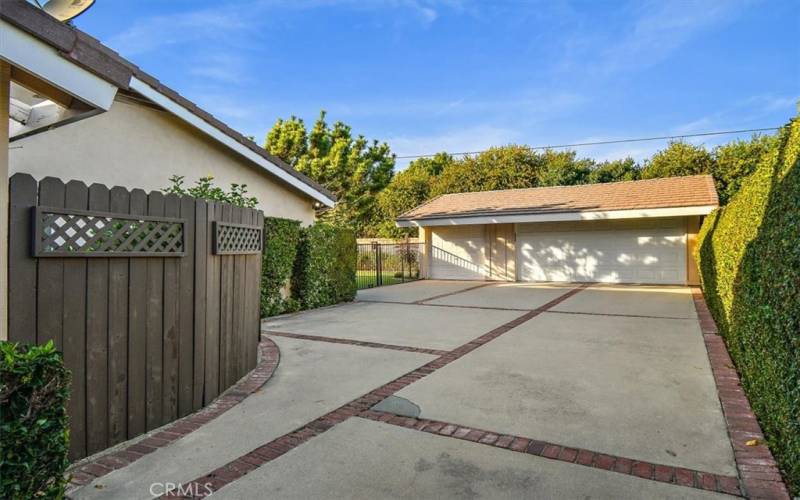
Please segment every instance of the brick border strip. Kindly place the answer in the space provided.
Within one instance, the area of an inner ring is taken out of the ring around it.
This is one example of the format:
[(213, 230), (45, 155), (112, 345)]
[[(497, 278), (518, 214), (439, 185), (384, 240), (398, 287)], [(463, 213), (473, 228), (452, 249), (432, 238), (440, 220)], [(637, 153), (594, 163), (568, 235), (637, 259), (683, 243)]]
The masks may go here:
[[(160, 498), (203, 498), (246, 475), (250, 472), (284, 454), (351, 417), (360, 415), (384, 399), (491, 341), (564, 301), (592, 285), (581, 284), (542, 306), (526, 313), (429, 362), (310, 422), (293, 431), (268, 442), (214, 470), (205, 475), (183, 484), (180, 489), (175, 489), (165, 494)], [(181, 493), (181, 490), (196, 493), (194, 496)]]
[(695, 318), (689, 318), (669, 316), (643, 315), (631, 314), (609, 313), (586, 312), (578, 311), (558, 311), (554, 310), (552, 311), (548, 311), (548, 313), (562, 314), (581, 315), (606, 316), (611, 317), (622, 317), (635, 318), (656, 319), (681, 320), (692, 321), (696, 321)]
[(164, 426), (148, 436), (120, 449), (101, 453), (76, 465), (67, 472), (72, 474), (70, 490), (86, 485), (98, 478), (129, 465), (144, 456), (170, 444), (182, 438), (223, 414), (262, 387), (272, 376), (280, 361), (280, 353), (276, 344), (270, 339), (262, 338), (259, 344), (259, 363), (252, 371), (218, 397), (210, 404), (194, 413)]
[(357, 346), (392, 350), (425, 354), (440, 356), (447, 354), (448, 351), (442, 350), (405, 346), (364, 341), (353, 340), (336, 337), (330, 337), (314, 335), (309, 335), (269, 330), (262, 330), (262, 334), (296, 339)]
[(741, 494), (738, 478), (734, 476), (728, 476), (639, 460), (597, 452), (519, 436), (493, 432), (441, 421), (401, 416), (386, 412), (368, 410), (358, 415), (367, 419), (447, 437), (454, 438), (541, 457), (638, 477), (659, 482), (735, 495)]
[(492, 281), (490, 282), (482, 283), (478, 285), (455, 291), (441, 294), (430, 297), (413, 302), (411, 303), (420, 305), (425, 302), (434, 300), (462, 293), (496, 284), (499, 282)]
[(472, 309), (491, 310), (506, 311), (525, 312), (533, 309), (517, 308), (507, 308), (503, 307), (481, 306), (461, 305), (449, 304), (435, 304), (420, 302), (404, 302), (396, 301), (376, 300), (358, 299), (353, 302), (362, 303), (391, 304), (396, 305), (417, 306), (434, 307), (457, 308)]
[[(765, 438), (742, 387), (740, 379), (724, 342), (706, 304), (702, 291), (699, 287), (692, 287), (692, 296), (700, 323), (702, 332), (718, 394), (734, 454), (742, 488), (748, 498), (776, 499), (790, 500), (789, 494), (776, 462), (766, 443)], [(753, 447), (746, 444), (753, 440), (757, 441)]]

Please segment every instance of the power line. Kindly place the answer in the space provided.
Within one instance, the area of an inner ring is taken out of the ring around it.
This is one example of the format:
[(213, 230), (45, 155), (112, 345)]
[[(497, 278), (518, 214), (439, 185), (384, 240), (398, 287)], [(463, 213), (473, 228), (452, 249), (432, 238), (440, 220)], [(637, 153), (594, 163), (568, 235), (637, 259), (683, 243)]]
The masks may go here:
[[(709, 132), (679, 135), (640, 138), (600, 141), (569, 144), (538, 146), (529, 146), (529, 149), (537, 150), (546, 149), (554, 149), (613, 144), (638, 142), (679, 139), (720, 135), (725, 135), (778, 130), (781, 127), (768, 127), (766, 128), (759, 128), (738, 130)], [(398, 156), (395, 159), (409, 159), (433, 157), (438, 153), (432, 154), (410, 155)], [(460, 156), (478, 154), (488, 151), (487, 150), (476, 151), (447, 153), (452, 156)]]

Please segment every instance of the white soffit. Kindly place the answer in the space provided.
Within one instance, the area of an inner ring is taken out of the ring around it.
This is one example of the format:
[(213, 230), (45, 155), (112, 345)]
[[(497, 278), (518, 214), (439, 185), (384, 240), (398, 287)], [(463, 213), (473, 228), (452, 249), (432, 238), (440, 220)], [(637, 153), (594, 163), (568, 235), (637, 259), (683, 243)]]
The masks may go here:
[(260, 166), (275, 176), (328, 207), (334, 207), (335, 201), (261, 156), (210, 124), (184, 107), (137, 78), (132, 77), (129, 85), (130, 89), (139, 93), (154, 103), (159, 105), (179, 118)]
[(65, 59), (53, 48), (7, 22), (0, 20), (0, 58), (36, 76), (58, 88), (93, 106), (105, 110), (110, 109), (117, 91), (117, 87), (72, 63)]
[(701, 215), (707, 215), (718, 207), (715, 205), (668, 208), (641, 209), (587, 212), (572, 212), (504, 215), (500, 214), (493, 216), (468, 216), (444, 218), (409, 220), (399, 220), (395, 222), (398, 227), (418, 227), (464, 225), (513, 223), (574, 221), (649, 218)]

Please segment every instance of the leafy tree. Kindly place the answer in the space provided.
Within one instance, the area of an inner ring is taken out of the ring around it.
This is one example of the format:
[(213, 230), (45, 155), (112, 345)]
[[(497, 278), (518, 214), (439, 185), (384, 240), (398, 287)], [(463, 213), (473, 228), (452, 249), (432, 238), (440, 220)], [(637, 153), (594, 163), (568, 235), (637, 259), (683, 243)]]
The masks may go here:
[(640, 178), (640, 168), (633, 158), (628, 157), (621, 160), (605, 161), (595, 166), (590, 173), (588, 177), (588, 183), (603, 183), (636, 180)]
[(775, 146), (775, 136), (754, 135), (750, 140), (735, 140), (724, 145), (718, 146), (714, 149), (715, 162), (712, 170), (721, 204), (726, 204), (739, 189), (742, 181), (753, 172), (762, 156)]
[(559, 151), (547, 150), (541, 154), (543, 162), (543, 168), (541, 169), (537, 184), (539, 186), (559, 186), (583, 184), (587, 183), (594, 163), (591, 159), (576, 159), (576, 151)]
[(545, 166), (542, 156), (528, 146), (510, 145), (501, 147), (495, 147), (476, 155), (467, 156), (446, 166), (435, 180), (431, 188), (431, 195), (436, 196), (449, 193), (483, 191), (533, 187), (537, 185), (541, 172)]
[(294, 167), (308, 152), (308, 139), (305, 125), (303, 120), (292, 115), (288, 120), (278, 119), (276, 123), (267, 135), (265, 149), (272, 154), (282, 159)]
[(395, 218), (404, 212), (424, 203), (430, 196), (431, 183), (443, 170), (454, 162), (453, 157), (445, 153), (440, 153), (430, 158), (421, 158), (411, 162), (406, 169), (394, 175), (390, 183), (378, 196), (378, 204), (377, 219), (369, 232), (371, 236), (375, 236), (396, 238), (416, 234), (416, 228), (397, 228), (394, 223)]
[(326, 114), (323, 110), (310, 132), (306, 131), (303, 121), (294, 117), (287, 120), (278, 120), (267, 136), (265, 147), (269, 152), (283, 159), (298, 171), (307, 175), (334, 193), (338, 201), (336, 207), (323, 213), (321, 218), (336, 225), (348, 227), (361, 234), (374, 216), (377, 204), (377, 196), (388, 184), (392, 177), (395, 159), (388, 145), (375, 140), (369, 141), (362, 136), (353, 137), (350, 126), (338, 121), (330, 127), (325, 119)]
[(702, 146), (697, 146), (681, 141), (676, 142), (670, 142), (667, 148), (656, 153), (645, 163), (642, 172), (642, 178), (647, 179), (678, 176), (708, 174), (712, 172), (714, 157)]

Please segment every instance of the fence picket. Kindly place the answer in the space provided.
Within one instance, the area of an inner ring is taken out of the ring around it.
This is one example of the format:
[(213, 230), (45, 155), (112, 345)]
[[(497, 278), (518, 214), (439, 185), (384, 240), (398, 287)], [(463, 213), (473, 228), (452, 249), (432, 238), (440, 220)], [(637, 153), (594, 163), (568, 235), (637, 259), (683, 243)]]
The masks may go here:
[[(109, 445), (114, 445), (125, 440), (127, 436), (127, 395), (128, 373), (128, 292), (130, 259), (109, 259), (108, 321), (109, 395), (108, 405), (109, 423), (108, 427), (109, 437)], [(131, 213), (130, 195), (126, 188), (115, 186), (109, 192), (109, 208), (112, 213)]]
[(196, 285), (194, 291), (194, 328), (193, 332), (194, 344), (194, 351), (193, 356), (194, 364), (192, 410), (196, 410), (203, 406), (205, 387), (207, 331), (206, 324), (207, 299), (206, 295), (208, 288), (208, 250), (211, 246), (208, 228), (210, 206), (205, 200), (195, 200), (195, 252), (194, 281)]
[(179, 389), (178, 404), (178, 415), (182, 417), (191, 412), (193, 396), (192, 390), (193, 378), (193, 331), (194, 313), (193, 309), (194, 291), (194, 265), (195, 255), (194, 248), (195, 226), (195, 199), (183, 196), (180, 200), (180, 216), (187, 221), (184, 234), (184, 242), (185, 256), (181, 258), (179, 264), (178, 305), (179, 309), (178, 322), (178, 385)]
[[(59, 350), (63, 349), (63, 260), (45, 260), (39, 262), (37, 288), (38, 292), (37, 303), (38, 318), (37, 325), (37, 342), (43, 344), (52, 339)], [(39, 182), (39, 205), (57, 207), (64, 207), (65, 185), (61, 180), (51, 177), (46, 177)]]
[[(147, 258), (131, 258), (129, 262), (129, 285), (128, 351), (129, 355), (128, 364), (128, 430), (127, 435), (129, 439), (145, 432), (147, 428), (146, 421), (147, 407), (146, 403), (147, 355), (147, 274)], [(130, 192), (130, 213), (136, 215), (146, 215), (148, 198), (146, 193), (140, 189), (135, 189)]]
[[(178, 348), (179, 321), (180, 259), (163, 259), (164, 272), (163, 285), (163, 382), (162, 403), (163, 407), (162, 424), (175, 420), (178, 416), (179, 369)], [(164, 216), (177, 218), (180, 214), (180, 198), (174, 194), (168, 194), (164, 201)]]
[(210, 403), (219, 393), (221, 376), (220, 353), (220, 262), (221, 256), (213, 255), (212, 249), (213, 245), (213, 238), (211, 234), (212, 223), (216, 220), (222, 220), (222, 209), (221, 204), (214, 202), (208, 202), (208, 218), (206, 226), (208, 232), (207, 243), (207, 253), (206, 296), (207, 300), (206, 309), (206, 343), (205, 347), (206, 357), (206, 365), (204, 395), (204, 404)]
[[(147, 376), (146, 381), (146, 422), (147, 430), (151, 430), (161, 425), (163, 421), (163, 284), (164, 264), (163, 259), (147, 259), (147, 274), (146, 293), (147, 303), (146, 326), (147, 330), (146, 343)], [(152, 191), (148, 196), (148, 215), (157, 216), (164, 216), (164, 197), (163, 193)]]
[[(92, 454), (108, 447), (108, 279), (109, 259), (103, 258), (88, 259), (86, 283), (86, 340), (87, 384), (92, 390), (87, 392), (87, 429), (92, 429), (87, 434), (87, 453)], [(105, 185), (93, 184), (89, 188), (89, 209), (108, 212), (109, 207), (109, 190)]]
[[(87, 289), (87, 259), (70, 259), (63, 262), (63, 334), (64, 338), (63, 351), (65, 365), (72, 367), (72, 375), (75, 380), (83, 380), (87, 375), (87, 339), (86, 294), (74, 291)], [(79, 457), (90, 452), (87, 447), (87, 392), (84, 384), (73, 384), (68, 405), (68, 411), (73, 417), (69, 428), (72, 436), (70, 453), (72, 457)], [(65, 185), (65, 208), (87, 209), (89, 204), (89, 190), (84, 182), (70, 181)]]
[(15, 264), (9, 267), (8, 292), (9, 310), (14, 312), (9, 317), (9, 340), (14, 342), (29, 343), (36, 343), (37, 261), (30, 256), (31, 239), (30, 232), (32, 225), (32, 207), (37, 204), (37, 183), (31, 175), (18, 173), (10, 178), (9, 190), (10, 198), (8, 259)]

